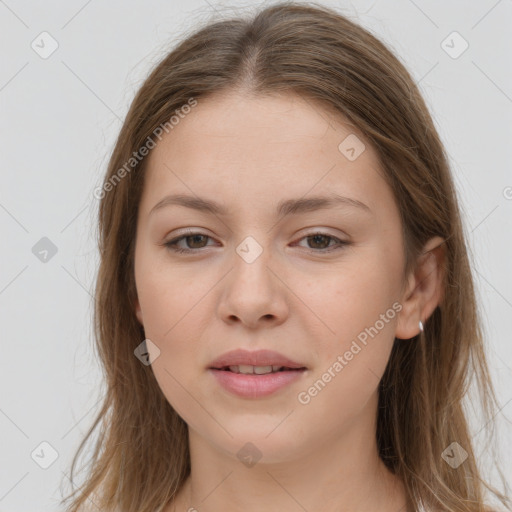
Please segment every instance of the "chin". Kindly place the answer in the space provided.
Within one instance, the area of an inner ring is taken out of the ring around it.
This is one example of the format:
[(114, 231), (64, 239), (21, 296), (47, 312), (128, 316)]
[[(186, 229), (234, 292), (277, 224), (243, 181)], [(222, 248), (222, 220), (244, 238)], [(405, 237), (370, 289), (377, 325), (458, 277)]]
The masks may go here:
[(286, 420), (280, 425), (281, 418), (277, 422), (274, 418), (271, 422), (267, 417), (267, 421), (254, 419), (251, 424), (243, 423), (224, 424), (225, 428), (232, 434), (233, 438), (223, 432), (219, 437), (218, 433), (213, 438), (206, 434), (219, 448), (249, 468), (257, 464), (275, 464), (288, 462), (298, 458), (308, 443), (303, 431), (297, 432), (285, 426)]

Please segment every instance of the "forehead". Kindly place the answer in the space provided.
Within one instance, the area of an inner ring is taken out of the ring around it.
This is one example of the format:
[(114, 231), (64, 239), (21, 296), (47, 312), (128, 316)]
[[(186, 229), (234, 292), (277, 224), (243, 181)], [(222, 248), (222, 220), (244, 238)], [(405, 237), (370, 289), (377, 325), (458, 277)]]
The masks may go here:
[(383, 178), (377, 154), (358, 129), (341, 116), (315, 102), (294, 94), (259, 97), (236, 93), (229, 93), (198, 100), (198, 104), (168, 132), (150, 153), (146, 173), (142, 207), (147, 211), (166, 193), (176, 192), (202, 196), (216, 197), (242, 206), (245, 201), (254, 200), (270, 205), (287, 198), (334, 192), (363, 201), (367, 204), (386, 207), (393, 198)]

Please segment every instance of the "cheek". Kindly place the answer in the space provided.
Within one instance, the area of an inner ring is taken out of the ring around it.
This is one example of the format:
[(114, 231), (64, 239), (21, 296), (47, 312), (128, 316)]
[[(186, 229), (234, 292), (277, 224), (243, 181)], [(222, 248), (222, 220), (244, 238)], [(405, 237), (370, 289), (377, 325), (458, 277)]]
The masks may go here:
[[(343, 404), (344, 413), (349, 417), (358, 414), (375, 392), (386, 367), (393, 344), (397, 313), (400, 307), (396, 300), (398, 296), (397, 275), (399, 264), (393, 255), (383, 257), (376, 246), (368, 249), (364, 258), (361, 251), (353, 261), (347, 258), (341, 266), (327, 276), (304, 282), (300, 292), (309, 308), (303, 319), (307, 323), (304, 327), (309, 334), (315, 330), (319, 334), (311, 342), (312, 349), (316, 352), (318, 363), (310, 380), (311, 396), (306, 387), (304, 399), (311, 398), (312, 411), (320, 415), (332, 409), (332, 404)], [(340, 420), (326, 418), (327, 423)], [(322, 321), (310, 313), (314, 311)]]
[[(335, 430), (346, 421), (360, 415), (370, 399), (375, 395), (380, 380), (385, 370), (393, 344), (397, 312), (393, 305), (393, 293), (388, 281), (378, 269), (361, 265), (358, 273), (339, 273), (337, 277), (324, 283), (317, 281), (309, 286), (308, 306), (315, 311), (326, 326), (316, 331), (321, 334), (308, 341), (317, 355), (317, 364), (308, 382), (301, 391), (300, 404), (307, 404), (304, 410), (306, 414), (321, 418), (325, 428)], [(319, 321), (308, 312), (306, 330), (310, 334)], [(334, 409), (338, 414), (331, 414)]]
[(367, 258), (359, 256), (352, 261), (348, 259), (341, 265), (334, 266), (323, 274), (316, 275), (315, 279), (297, 280), (293, 289), (300, 300), (296, 303), (302, 312), (300, 321), (307, 323), (307, 331), (317, 333), (319, 343), (322, 349), (317, 351), (322, 355), (334, 353), (350, 345), (350, 341), (380, 320), (381, 315), (385, 315), (385, 327), (379, 321), (378, 328), (388, 334), (392, 330), (395, 314), (394, 310), (386, 314), (398, 295), (396, 294), (397, 287), (394, 283), (395, 270), (383, 260), (374, 256), (370, 251)]
[[(198, 343), (204, 326), (198, 318), (204, 318), (208, 296), (201, 300), (211, 286), (205, 286), (205, 282), (196, 284), (177, 270), (172, 271), (159, 265), (145, 265), (142, 257), (137, 271), (137, 288), (140, 306), (143, 312), (145, 334), (158, 348), (157, 357), (152, 359), (151, 367), (159, 386), (167, 400), (181, 417), (192, 427), (198, 422), (197, 428), (208, 419), (204, 417), (204, 411), (199, 404), (203, 403), (200, 389), (195, 389), (192, 379), (197, 375), (200, 357), (198, 357)], [(192, 392), (197, 401), (190, 398)]]
[(187, 276), (180, 267), (172, 264), (162, 248), (157, 250), (141, 247), (136, 250), (135, 265), (135, 273), (138, 299), (142, 311), (145, 331), (148, 336), (152, 335), (159, 344), (165, 344), (179, 328), (181, 319), (186, 319), (187, 315), (198, 301), (203, 287), (193, 276)]
[(204, 332), (211, 326), (215, 285), (220, 277), (193, 271), (172, 263), (160, 255), (151, 258), (141, 251), (140, 258), (136, 262), (137, 292), (143, 315), (145, 335), (158, 347), (159, 354), (152, 364), (152, 369), (159, 384), (167, 399), (179, 411), (190, 409), (190, 396), (184, 389), (192, 389), (191, 380), (201, 371), (202, 352), (205, 348), (199, 345), (205, 339)]

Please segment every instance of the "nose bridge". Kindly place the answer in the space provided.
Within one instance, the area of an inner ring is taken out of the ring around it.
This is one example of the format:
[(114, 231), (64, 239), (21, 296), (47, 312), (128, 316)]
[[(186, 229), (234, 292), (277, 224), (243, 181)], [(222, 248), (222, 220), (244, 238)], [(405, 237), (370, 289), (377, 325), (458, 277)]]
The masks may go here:
[(248, 235), (235, 247), (234, 270), (233, 279), (242, 283), (242, 286), (249, 286), (253, 288), (257, 288), (259, 293), (265, 293), (264, 287), (268, 290), (271, 278), (271, 273), (268, 268), (271, 258), (271, 253), (267, 243), (262, 240), (263, 235), (257, 235), (262, 244), (257, 240), (255, 236)]
[[(262, 260), (261, 256), (264, 254), (268, 255), (268, 245), (264, 242), (260, 243), (254, 236), (248, 235), (240, 242), (236, 248), (236, 253), (246, 264), (251, 265), (258, 260)], [(262, 240), (262, 235), (257, 235), (260, 240)], [(263, 243), (267, 245), (264, 249)], [(264, 256), (263, 259), (266, 260), (267, 256)]]

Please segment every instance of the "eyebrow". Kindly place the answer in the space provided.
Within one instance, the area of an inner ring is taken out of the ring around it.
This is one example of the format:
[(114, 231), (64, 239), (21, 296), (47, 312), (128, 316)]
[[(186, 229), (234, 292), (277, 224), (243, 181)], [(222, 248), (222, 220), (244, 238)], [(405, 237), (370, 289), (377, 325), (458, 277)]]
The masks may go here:
[[(358, 208), (370, 214), (373, 214), (372, 210), (365, 204), (357, 199), (341, 196), (337, 194), (332, 194), (328, 196), (319, 196), (304, 198), (282, 200), (276, 207), (276, 214), (279, 216), (298, 214), (323, 209), (332, 208), (338, 206), (349, 206)], [(224, 206), (217, 202), (196, 196), (191, 196), (179, 194), (165, 196), (150, 210), (149, 215), (165, 207), (172, 205), (178, 205), (199, 211), (217, 215), (222, 215), (226, 216), (230, 213)]]

